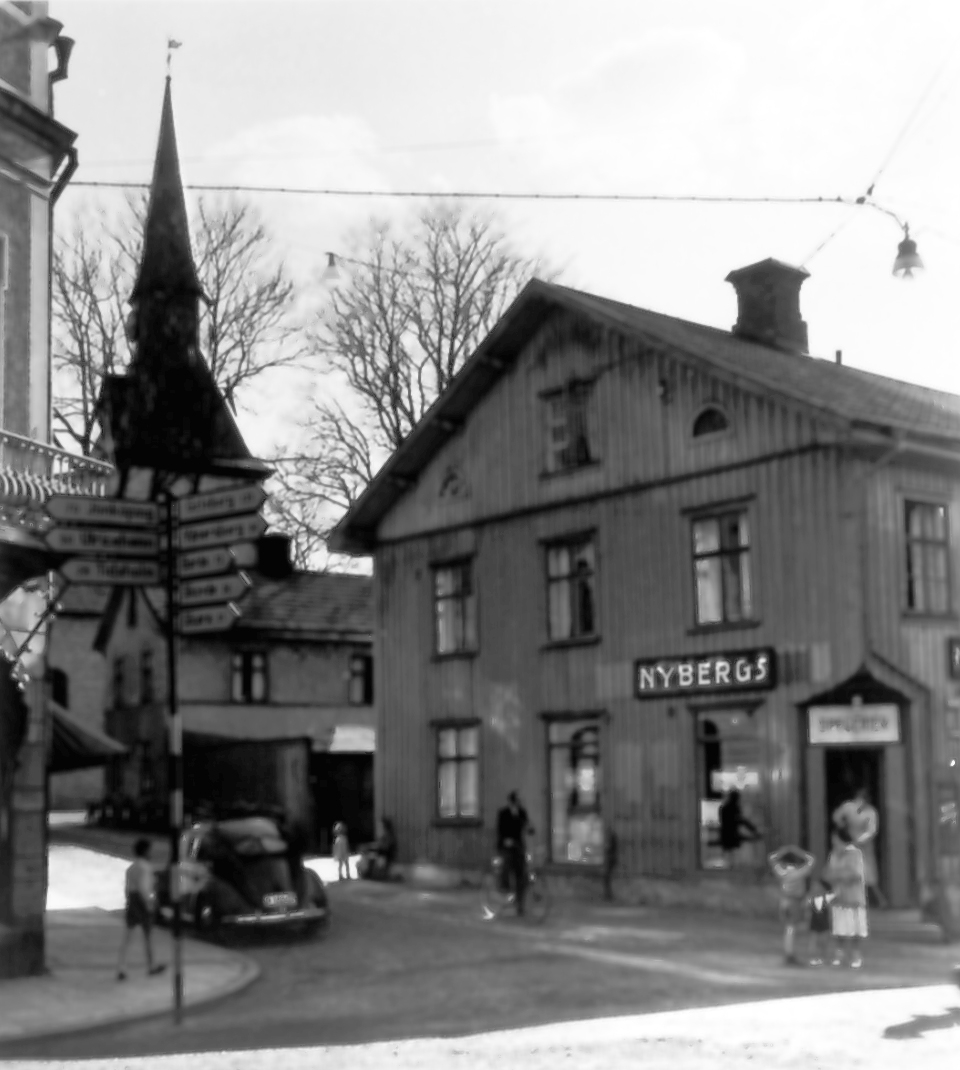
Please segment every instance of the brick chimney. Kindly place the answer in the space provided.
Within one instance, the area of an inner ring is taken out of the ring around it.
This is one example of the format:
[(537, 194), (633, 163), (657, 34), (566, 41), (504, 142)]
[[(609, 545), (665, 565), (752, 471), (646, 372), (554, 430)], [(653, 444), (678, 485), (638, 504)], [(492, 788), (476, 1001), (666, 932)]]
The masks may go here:
[(805, 270), (774, 259), (767, 259), (731, 272), (725, 279), (735, 287), (738, 301), (738, 318), (732, 332), (740, 337), (795, 354), (808, 354), (808, 341), (807, 326), (800, 314), (799, 301), (800, 286), (810, 274)]
[(291, 538), (287, 535), (271, 533), (261, 536), (258, 542), (258, 569), (266, 578), (278, 580), (286, 578), (292, 574), (294, 570), (291, 558)]

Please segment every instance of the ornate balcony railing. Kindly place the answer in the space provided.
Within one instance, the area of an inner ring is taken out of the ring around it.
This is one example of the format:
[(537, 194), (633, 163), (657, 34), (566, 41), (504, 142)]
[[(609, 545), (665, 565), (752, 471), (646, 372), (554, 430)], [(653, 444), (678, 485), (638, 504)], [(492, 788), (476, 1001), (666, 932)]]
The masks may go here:
[(108, 463), (77, 455), (50, 445), (8, 431), (0, 430), (0, 510), (39, 507), (53, 493), (65, 493), (103, 496), (107, 491), (108, 480), (114, 468)]

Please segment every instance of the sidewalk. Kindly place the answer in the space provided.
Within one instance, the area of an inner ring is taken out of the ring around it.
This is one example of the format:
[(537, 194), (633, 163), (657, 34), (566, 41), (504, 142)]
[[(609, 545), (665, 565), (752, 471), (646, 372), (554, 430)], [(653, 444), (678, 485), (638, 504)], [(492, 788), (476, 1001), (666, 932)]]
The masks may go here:
[[(116, 963), (122, 924), (121, 915), (94, 908), (79, 910), (48, 910), (46, 915), (47, 975), (0, 981), (0, 1042), (90, 1029), (153, 1015), (173, 1014), (172, 939), (168, 930), (154, 929), (155, 961), (168, 963), (168, 970), (159, 976), (147, 978), (143, 961), (143, 945), (138, 932), (128, 955), (128, 980), (116, 981)], [(190, 939), (182, 940), (184, 969), (184, 1008), (188, 1014), (190, 1008), (239, 992), (259, 977), (259, 966), (241, 954)]]

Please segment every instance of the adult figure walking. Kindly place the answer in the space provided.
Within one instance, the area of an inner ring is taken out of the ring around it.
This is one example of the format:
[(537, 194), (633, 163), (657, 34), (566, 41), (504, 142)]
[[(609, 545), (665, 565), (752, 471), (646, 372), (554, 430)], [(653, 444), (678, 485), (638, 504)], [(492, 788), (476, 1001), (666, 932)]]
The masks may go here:
[(504, 858), (505, 875), (512, 876), (516, 897), (517, 914), (521, 916), (524, 912), (524, 902), (527, 880), (526, 857), (526, 834), (534, 831), (516, 792), (512, 791), (508, 796), (507, 805), (499, 810), (497, 818), (497, 851)]
[(868, 791), (865, 787), (861, 787), (855, 793), (853, 797), (840, 805), (832, 814), (835, 828), (847, 830), (852, 841), (860, 850), (863, 857), (864, 877), (868, 895), (872, 895), (873, 900), (878, 907), (885, 909), (888, 903), (880, 888), (875, 843), (879, 830), (879, 816), (875, 807), (871, 804)]
[(727, 868), (733, 868), (735, 855), (743, 843), (759, 838), (759, 832), (755, 825), (742, 813), (739, 790), (733, 787), (727, 793), (718, 809), (719, 827), (719, 841)]

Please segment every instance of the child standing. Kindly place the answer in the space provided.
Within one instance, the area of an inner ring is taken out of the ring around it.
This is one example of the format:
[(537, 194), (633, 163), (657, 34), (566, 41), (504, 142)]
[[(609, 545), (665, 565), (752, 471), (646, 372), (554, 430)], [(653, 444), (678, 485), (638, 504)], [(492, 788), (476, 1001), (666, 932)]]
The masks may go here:
[(811, 960), (810, 966), (819, 966), (828, 960), (830, 952), (832, 919), (831, 918), (831, 904), (833, 897), (823, 880), (813, 879), (808, 904)]
[(861, 943), (868, 935), (866, 900), (866, 888), (863, 857), (845, 828), (839, 828), (833, 834), (833, 849), (828, 860), (824, 876), (832, 885), (835, 895), (832, 907), (832, 933), (837, 942), (837, 950), (833, 959), (833, 966), (842, 966), (846, 949), (849, 967), (856, 969), (862, 967)]
[(345, 879), (350, 880), (349, 857), (349, 843), (346, 825), (342, 822), (336, 822), (333, 828), (334, 837), (333, 846), (333, 857), (337, 861), (338, 871), (338, 880)]
[(143, 932), (148, 975), (155, 975), (165, 971), (165, 964), (154, 965), (151, 938), (152, 921), (156, 898), (154, 870), (149, 860), (151, 844), (147, 838), (139, 838), (134, 845), (134, 862), (127, 868), (125, 876), (125, 927), (119, 954), (117, 980), (126, 980), (126, 957), (129, 940), (134, 929), (140, 927)]
[(769, 863), (780, 884), (780, 918), (784, 928), (783, 948), (785, 962), (790, 965), (799, 965), (795, 949), (796, 930), (805, 922), (806, 912), (807, 880), (815, 864), (814, 856), (796, 846), (783, 846), (769, 856)]

